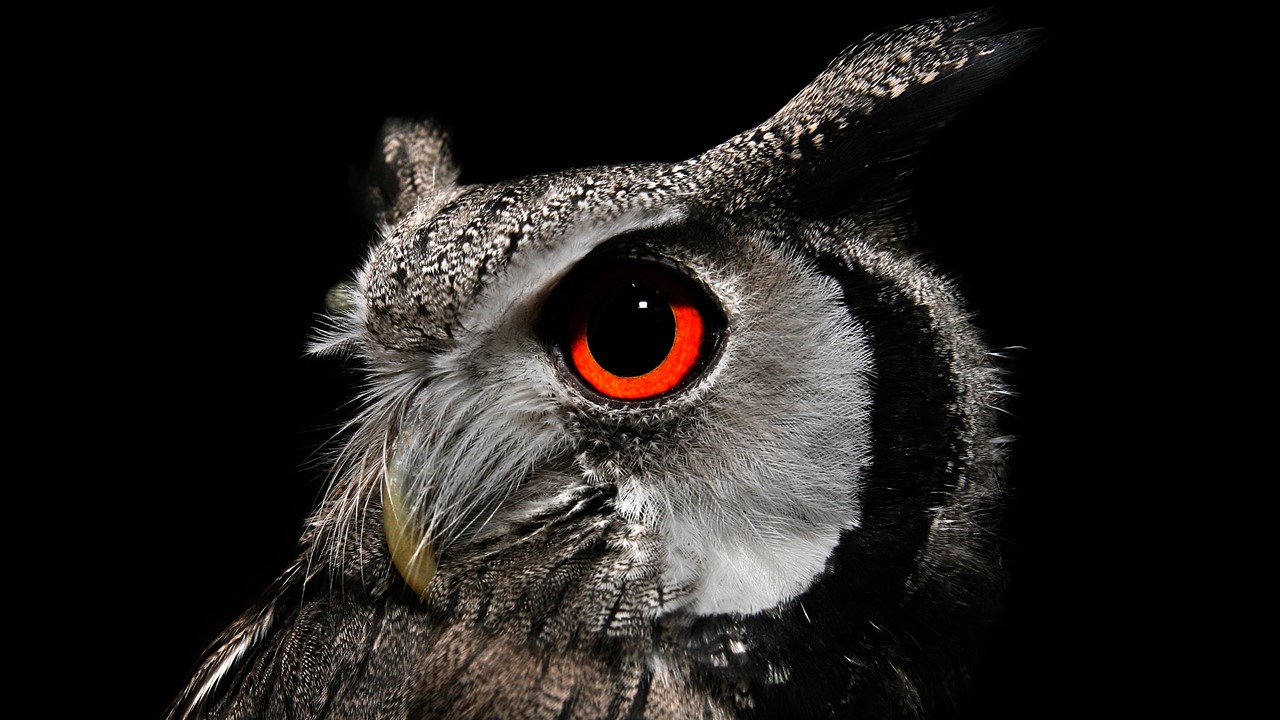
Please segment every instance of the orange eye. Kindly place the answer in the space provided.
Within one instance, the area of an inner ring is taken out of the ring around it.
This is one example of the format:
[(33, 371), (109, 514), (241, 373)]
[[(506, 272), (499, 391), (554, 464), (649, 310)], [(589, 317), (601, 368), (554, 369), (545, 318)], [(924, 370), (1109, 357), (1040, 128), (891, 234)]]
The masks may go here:
[(628, 258), (614, 264), (585, 266), (570, 279), (560, 305), (567, 323), (560, 341), (568, 365), (589, 387), (610, 398), (622, 400), (643, 400), (671, 391), (696, 374), (710, 353), (720, 322), (702, 290), (679, 271), (657, 262)]

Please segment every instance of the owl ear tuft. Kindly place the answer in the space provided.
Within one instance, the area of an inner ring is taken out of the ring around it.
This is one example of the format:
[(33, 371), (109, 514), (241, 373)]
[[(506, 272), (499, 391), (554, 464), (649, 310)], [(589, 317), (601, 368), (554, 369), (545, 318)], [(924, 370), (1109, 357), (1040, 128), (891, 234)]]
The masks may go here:
[(915, 155), (932, 134), (987, 88), (1011, 72), (1040, 44), (1041, 31), (1031, 30), (988, 36), (998, 23), (989, 12), (979, 12), (919, 23), (876, 35), (842, 53), (830, 66), (768, 121), (706, 153), (696, 161), (719, 177), (734, 178), (736, 186), (732, 203), (736, 209), (754, 205), (787, 206), (824, 217), (878, 209), (897, 197), (901, 182), (915, 166)]
[(412, 121), (390, 118), (383, 126), (379, 140), (379, 149), (370, 163), (368, 178), (369, 199), (375, 217), (384, 224), (395, 225), (416, 207), (425, 206), (430, 210), (446, 201), (456, 186), (459, 173), (449, 151), (446, 133), (430, 121)]

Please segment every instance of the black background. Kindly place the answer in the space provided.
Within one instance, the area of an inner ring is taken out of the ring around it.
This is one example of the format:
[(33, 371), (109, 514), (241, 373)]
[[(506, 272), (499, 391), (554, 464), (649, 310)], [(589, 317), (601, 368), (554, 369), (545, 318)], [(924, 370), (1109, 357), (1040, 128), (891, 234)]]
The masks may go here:
[[(327, 289), (355, 272), (372, 238), (352, 180), (368, 159), (380, 123), (388, 116), (432, 116), (451, 127), (464, 182), (484, 182), (578, 166), (688, 158), (767, 118), (848, 45), (877, 30), (970, 7), (918, 1), (882, 9), (781, 6), (727, 20), (699, 20), (670, 9), (617, 9), (578, 30), (567, 20), (477, 8), (454, 20), (421, 9), (411, 16), (209, 17), (177, 21), (172, 31), (114, 45), (109, 68), (87, 68), (112, 89), (110, 103), (74, 102), (76, 113), (112, 118), (109, 129), (92, 138), (108, 171), (95, 167), (110, 218), (78, 231), (102, 254), (110, 300), (93, 308), (111, 320), (102, 372), (92, 379), (103, 400), (91, 424), (103, 443), (100, 466), (130, 479), (98, 492), (117, 509), (93, 576), (95, 591), (122, 599), (102, 646), (136, 645), (139, 655), (114, 686), (112, 704), (155, 718), (189, 676), (205, 646), (290, 562), (303, 519), (325, 488), (325, 445), (351, 410), (359, 374), (333, 359), (305, 355)], [(1128, 405), (1110, 392), (1135, 371), (1123, 361), (1133, 304), (1122, 288), (1129, 257), (1114, 239), (1127, 234), (1127, 216), (1113, 211), (1114, 192), (1137, 162), (1115, 145), (1126, 137), (1125, 85), (1107, 73), (1119, 18), (1082, 7), (999, 8), (1008, 29), (1046, 27), (1046, 46), (937, 137), (915, 179), (920, 248), (960, 282), (992, 347), (1008, 349), (1012, 386), (1006, 429), (1020, 438), (1012, 453), (1009, 509), (1002, 526), (1013, 578), (1007, 618), (976, 696), (975, 717), (1016, 717), (1137, 704), (1132, 669), (1145, 641), (1142, 613), (1127, 597), (1144, 570), (1115, 540), (1115, 520), (1140, 492), (1122, 460), (1108, 459), (1107, 445), (1126, 434)]]

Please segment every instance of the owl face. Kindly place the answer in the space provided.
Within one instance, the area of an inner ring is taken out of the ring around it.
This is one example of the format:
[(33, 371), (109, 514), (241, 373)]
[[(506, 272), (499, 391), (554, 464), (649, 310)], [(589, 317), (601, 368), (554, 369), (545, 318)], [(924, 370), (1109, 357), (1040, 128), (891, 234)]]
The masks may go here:
[(381, 235), (354, 282), (342, 289), (320, 350), (349, 353), (368, 370), (368, 385), (331, 493), (310, 522), (300, 562), (225, 636), (173, 714), (304, 716), (319, 703), (335, 717), (752, 717), (826, 715), (834, 710), (913, 716), (950, 704), (996, 607), (1002, 573), (989, 528), (999, 494), (999, 447), (991, 400), (1003, 387), (951, 284), (905, 249), (899, 202), (913, 151), (930, 132), (1028, 52), (1028, 34), (989, 36), (990, 20), (980, 14), (925, 22), (878, 36), (850, 50), (767, 122), (687, 161), (570, 171), (487, 186), (462, 186), (444, 135), (430, 123), (389, 122), (370, 175)]
[[(400, 428), (388, 457), (388, 490), (413, 524), (414, 553), (444, 555), (475, 536), (502, 534), (553, 500), (583, 485), (610, 489), (618, 519), (663, 539), (659, 573), (675, 608), (701, 612), (755, 612), (797, 595), (822, 571), (842, 532), (857, 526), (860, 473), (871, 457), (868, 422), (872, 360), (866, 333), (843, 305), (841, 286), (794, 249), (779, 245), (757, 226), (718, 219), (681, 167), (648, 166), (620, 179), (585, 174), (461, 195), (423, 227), (408, 222), (393, 230), (363, 274), (357, 298), (364, 345), (382, 366), (394, 411), (373, 424)], [(513, 228), (531, 228), (517, 239), (495, 237), (493, 257), (471, 258), (450, 277), (477, 278), (471, 298), (425, 309), (411, 297), (441, 297), (437, 275), (401, 270), (418, 258), (447, 257), (476, 211), (510, 196), (529, 196), (534, 202), (510, 205)], [(550, 206), (563, 211), (539, 232), (532, 221)], [(656, 190), (628, 202), (627, 187), (653, 185)], [(415, 287), (414, 277), (429, 278), (430, 288)], [(420, 313), (406, 321), (405, 307)]]

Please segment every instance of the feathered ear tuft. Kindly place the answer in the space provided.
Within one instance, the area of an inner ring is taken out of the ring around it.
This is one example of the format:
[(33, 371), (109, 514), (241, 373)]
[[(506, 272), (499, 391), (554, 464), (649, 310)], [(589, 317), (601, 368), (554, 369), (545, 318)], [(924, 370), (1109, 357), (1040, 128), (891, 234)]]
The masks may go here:
[(870, 211), (894, 197), (901, 180), (914, 168), (914, 155), (931, 134), (986, 89), (1013, 70), (1039, 45), (1041, 34), (1037, 29), (989, 36), (998, 24), (990, 12), (980, 12), (923, 22), (876, 35), (845, 51), (818, 77), (769, 120), (702, 155), (695, 162), (746, 183), (747, 191), (736, 190), (735, 209), (756, 205), (779, 205), (823, 216)]
[(459, 174), (448, 149), (446, 133), (430, 122), (390, 119), (383, 125), (380, 138), (380, 152), (375, 154), (369, 169), (369, 197), (375, 217), (382, 223), (392, 226), (405, 217), (416, 207), (424, 206), (429, 213), (444, 202), (455, 188)]

